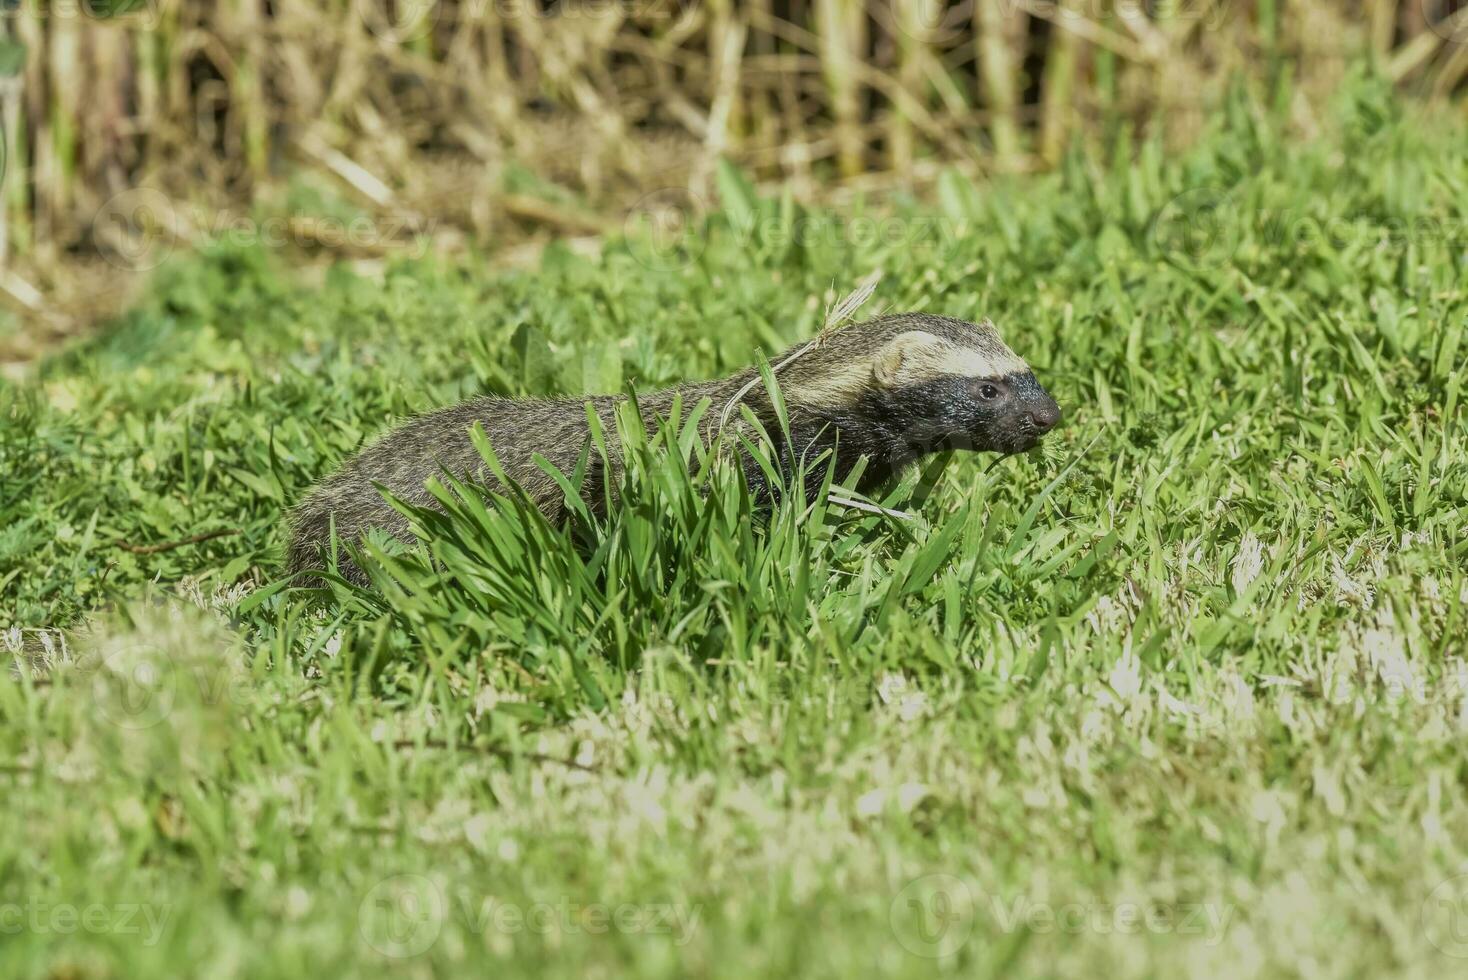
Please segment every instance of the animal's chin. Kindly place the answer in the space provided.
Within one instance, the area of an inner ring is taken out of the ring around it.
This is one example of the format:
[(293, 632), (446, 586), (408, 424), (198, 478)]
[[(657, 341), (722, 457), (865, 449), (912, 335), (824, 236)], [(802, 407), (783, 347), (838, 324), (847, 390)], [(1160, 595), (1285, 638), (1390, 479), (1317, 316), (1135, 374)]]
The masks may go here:
[(1042, 435), (1038, 433), (1026, 432), (1016, 433), (990, 433), (981, 438), (969, 439), (967, 448), (983, 452), (992, 452), (1004, 455), (1010, 455), (1025, 452), (1036, 447), (1041, 441)]
[(977, 435), (967, 433), (957, 434), (925, 446), (925, 452), (958, 450), (983, 453), (990, 452), (1005, 455), (1017, 454), (1034, 448), (1042, 441), (1042, 435), (1034, 433), (997, 433), (990, 432)]
[(1039, 445), (1043, 437), (1037, 434), (1017, 437), (998, 451), (1008, 455), (1029, 451)]

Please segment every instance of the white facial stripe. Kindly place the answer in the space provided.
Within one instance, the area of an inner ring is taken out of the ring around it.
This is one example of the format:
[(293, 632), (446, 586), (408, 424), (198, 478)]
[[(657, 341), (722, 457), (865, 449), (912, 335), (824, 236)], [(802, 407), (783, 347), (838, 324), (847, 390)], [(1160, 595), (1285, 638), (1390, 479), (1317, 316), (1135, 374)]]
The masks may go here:
[(1006, 349), (1001, 352), (987, 352), (972, 348), (942, 344), (913, 352), (911, 356), (911, 369), (905, 359), (902, 372), (909, 377), (930, 377), (943, 374), (974, 378), (991, 378), (1030, 371), (1028, 365), (1019, 357)]
[[(925, 332), (915, 331), (898, 338), (901, 354), (895, 374), (883, 380), (883, 384), (895, 386), (920, 383), (945, 375), (991, 378), (1030, 372), (1029, 366), (994, 336), (993, 345), (998, 349), (986, 351), (971, 347), (953, 344)], [(816, 406), (848, 405), (874, 382), (874, 363), (864, 358), (825, 370), (813, 377), (802, 377), (798, 384), (786, 384), (790, 379), (782, 376), (783, 393), (788, 403)]]

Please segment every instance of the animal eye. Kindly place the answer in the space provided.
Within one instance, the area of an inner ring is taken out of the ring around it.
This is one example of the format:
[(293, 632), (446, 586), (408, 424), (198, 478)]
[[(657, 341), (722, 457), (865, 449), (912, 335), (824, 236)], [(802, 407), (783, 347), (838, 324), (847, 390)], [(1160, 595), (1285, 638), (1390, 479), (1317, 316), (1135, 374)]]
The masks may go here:
[(986, 400), (991, 400), (997, 398), (1000, 393), (998, 388), (994, 385), (990, 383), (983, 383), (979, 389), (979, 393), (980, 397)]

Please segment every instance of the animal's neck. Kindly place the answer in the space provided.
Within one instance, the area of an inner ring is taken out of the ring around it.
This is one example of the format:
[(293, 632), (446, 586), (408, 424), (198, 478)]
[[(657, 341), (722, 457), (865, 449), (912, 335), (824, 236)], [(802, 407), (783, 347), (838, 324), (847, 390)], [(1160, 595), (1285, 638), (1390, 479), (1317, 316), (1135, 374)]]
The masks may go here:
[[(727, 378), (661, 390), (639, 399), (644, 415), (668, 416), (675, 397), (681, 401), (683, 419), (702, 398), (710, 399), (699, 426), (712, 439), (727, 411), (731, 426), (741, 418), (740, 406), (745, 406), (756, 415), (775, 443), (774, 452), (782, 470), (790, 477), (804, 464), (808, 484), (815, 485), (823, 478), (828, 461), (822, 454), (835, 453), (836, 462), (835, 480), (843, 483), (863, 456), (868, 458), (857, 488), (864, 492), (874, 489), (916, 457), (897, 427), (901, 424), (871, 398), (860, 398), (852, 404), (808, 404), (788, 384), (784, 389), (789, 436), (788, 444), (759, 373), (749, 370)], [(760, 482), (757, 465), (745, 467), (754, 482)]]

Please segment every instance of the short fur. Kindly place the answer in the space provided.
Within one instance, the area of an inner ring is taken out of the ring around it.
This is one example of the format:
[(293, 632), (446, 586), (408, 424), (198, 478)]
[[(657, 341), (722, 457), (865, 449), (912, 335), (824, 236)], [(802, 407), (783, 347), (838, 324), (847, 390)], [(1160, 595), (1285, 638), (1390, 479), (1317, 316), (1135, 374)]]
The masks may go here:
[[(867, 493), (922, 456), (948, 448), (1014, 453), (1031, 447), (1060, 420), (1059, 407), (991, 326), (921, 313), (888, 316), (830, 332), (812, 345), (799, 345), (772, 361), (788, 413), (790, 444), (776, 446), (784, 473), (794, 473), (800, 461), (833, 450), (837, 480), (844, 480), (863, 455), (868, 461), (857, 489)], [(385, 502), (375, 483), (414, 505), (434, 506), (425, 482), (444, 470), (475, 482), (492, 482), (468, 432), (480, 422), (506, 474), (522, 486), (548, 518), (558, 521), (565, 518), (562, 492), (531, 458), (539, 453), (563, 473), (571, 474), (589, 437), (585, 405), (591, 404), (606, 431), (613, 473), (605, 474), (597, 461), (582, 488), (589, 508), (602, 510), (607, 477), (615, 488), (620, 468), (615, 445), (615, 408), (625, 395), (545, 400), (484, 397), (412, 418), (360, 452), (310, 492), (292, 514), (287, 566), (292, 573), (323, 567), (333, 522), (340, 539), (354, 543), (371, 528), (408, 539), (408, 521)], [(755, 368), (732, 376), (638, 395), (640, 413), (650, 428), (668, 416), (675, 396), (681, 396), (685, 413), (704, 397), (711, 401), (700, 422), (702, 438), (712, 441), (725, 409), (736, 398), (759, 417), (772, 437), (781, 438), (772, 407)], [(744, 470), (756, 492), (764, 493), (762, 472), (752, 460), (744, 460)], [(348, 579), (365, 584), (363, 573), (343, 556), (339, 572)], [(823, 467), (812, 467), (812, 481), (823, 479)]]

